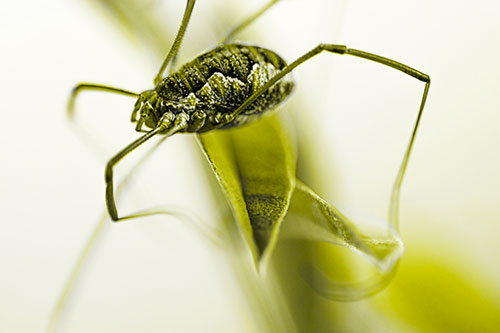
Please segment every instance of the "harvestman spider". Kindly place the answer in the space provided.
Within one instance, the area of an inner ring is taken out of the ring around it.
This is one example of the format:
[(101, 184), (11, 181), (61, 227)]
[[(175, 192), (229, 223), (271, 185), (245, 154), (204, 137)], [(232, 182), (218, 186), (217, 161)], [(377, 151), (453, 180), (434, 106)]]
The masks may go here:
[[(292, 90), (293, 82), (288, 74), (303, 63), (324, 51), (341, 55), (347, 54), (369, 60), (394, 68), (419, 80), (425, 82), (425, 86), (415, 126), (396, 183), (400, 184), (423, 110), (430, 84), (430, 77), (423, 73), (399, 62), (377, 55), (340, 45), (328, 44), (320, 44), (291, 63), (287, 65), (283, 59), (271, 50), (239, 43), (229, 43), (233, 36), (252, 22), (279, 0), (272, 0), (260, 10), (249, 17), (229, 33), (219, 46), (200, 55), (174, 72), (174, 64), (196, 0), (188, 0), (181, 24), (174, 41), (154, 80), (155, 87), (139, 94), (123, 89), (97, 84), (81, 83), (74, 87), (69, 100), (67, 113), (71, 119), (74, 115), (74, 103), (77, 96), (82, 90), (99, 90), (121, 94), (138, 98), (132, 113), (131, 121), (136, 123), (136, 131), (146, 134), (131, 143), (108, 161), (105, 172), (107, 211), (114, 222), (136, 217), (157, 214), (158, 211), (146, 211), (126, 216), (119, 216), (115, 203), (113, 185), (113, 167), (125, 156), (151, 138), (159, 134), (167, 137), (180, 132), (206, 132), (214, 129), (235, 127), (253, 121), (285, 100)], [(395, 187), (392, 200), (397, 206), (398, 186)], [(168, 76), (163, 77), (168, 68)]]
[[(370, 60), (396, 69), (426, 83), (424, 89), (415, 125), (393, 188), (389, 221), (397, 221), (399, 190), (423, 111), (430, 85), (430, 76), (403, 64), (387, 58), (341, 45), (320, 44), (288, 65), (273, 51), (259, 47), (230, 42), (232, 37), (254, 21), (279, 0), (271, 0), (262, 8), (233, 29), (222, 41), (220, 45), (196, 58), (175, 71), (175, 61), (196, 0), (187, 0), (186, 8), (178, 31), (174, 41), (154, 80), (155, 87), (140, 94), (123, 89), (99, 84), (81, 83), (74, 87), (68, 101), (67, 115), (70, 119), (74, 119), (74, 107), (77, 96), (82, 90), (97, 90), (115, 93), (138, 98), (132, 113), (132, 122), (136, 122), (136, 131), (146, 133), (124, 148), (107, 163), (105, 173), (107, 210), (114, 222), (137, 217), (166, 213), (162, 211), (148, 210), (121, 217), (117, 214), (113, 186), (113, 167), (126, 155), (157, 134), (165, 135), (161, 141), (178, 132), (206, 132), (214, 129), (235, 127), (255, 120), (265, 112), (270, 110), (286, 99), (293, 89), (293, 82), (288, 74), (303, 63), (324, 51), (341, 55), (346, 54)], [(92, 242), (91, 238), (54, 309), (49, 324), (49, 332), (57, 326), (58, 317), (81, 264)], [(164, 76), (168, 67), (168, 76)], [(143, 129), (144, 125), (151, 130)]]

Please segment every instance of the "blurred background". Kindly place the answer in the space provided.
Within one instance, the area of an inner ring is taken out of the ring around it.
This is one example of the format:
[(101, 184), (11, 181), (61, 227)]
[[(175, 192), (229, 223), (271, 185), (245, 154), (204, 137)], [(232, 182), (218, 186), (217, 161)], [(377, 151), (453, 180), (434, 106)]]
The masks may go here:
[[(282, 0), (238, 38), (272, 49), (290, 62), (321, 42), (342, 44), (395, 59), (430, 75), (433, 82), (401, 195), (400, 229), (406, 248), (396, 277), (386, 290), (371, 299), (341, 304), (315, 297), (297, 330), (359, 332), (494, 332), (500, 329), (500, 271), (496, 258), (500, 250), (500, 156), (500, 112), (500, 47), (499, 2), (425, 1), (414, 2), (338, 0)], [(70, 89), (81, 81), (112, 85), (135, 91), (149, 90), (162, 59), (147, 45), (162, 40), (145, 40), (118, 27), (117, 15), (96, 1), (48, 1), (4, 1), (0, 6), (1, 69), (0, 108), (5, 123), (1, 132), (0, 327), (1, 332), (45, 332), (53, 307), (85, 243), (104, 211), (104, 166), (109, 158), (136, 137), (129, 119), (134, 100), (127, 97), (96, 93), (83, 93), (76, 107), (93, 140), (82, 141), (65, 119), (65, 106)], [(243, 290), (227, 262), (225, 251), (206, 242), (190, 224), (175, 218), (164, 217), (120, 224), (106, 224), (69, 298), (69, 305), (61, 315), (60, 332), (261, 331)], [(392, 182), (415, 119), (424, 84), (398, 72), (367, 61), (323, 54), (296, 70), (297, 91), (282, 111), (293, 107), (300, 147), (299, 168), (311, 170), (304, 179), (331, 203), (385, 219)], [(215, 224), (221, 203), (210, 196), (210, 181), (203, 171), (201, 155), (192, 137), (179, 135), (165, 143), (133, 182), (120, 204), (124, 211), (167, 203), (193, 212), (209, 225)], [(196, 5), (179, 59), (180, 64), (216, 44), (233, 25), (267, 1), (200, 0)], [(182, 16), (184, 1), (143, 1), (142, 10), (154, 11), (170, 39), (164, 41), (166, 53)], [(118, 167), (124, 176), (127, 165)]]

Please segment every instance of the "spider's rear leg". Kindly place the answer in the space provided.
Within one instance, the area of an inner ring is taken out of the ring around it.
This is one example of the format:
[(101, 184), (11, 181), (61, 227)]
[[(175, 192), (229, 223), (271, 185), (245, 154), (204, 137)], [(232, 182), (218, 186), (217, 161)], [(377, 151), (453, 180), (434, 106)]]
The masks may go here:
[(417, 131), (427, 97), (431, 81), (428, 75), (406, 65), (388, 58), (363, 51), (349, 48), (343, 45), (329, 44), (320, 44), (287, 66), (265, 83), (242, 104), (234, 111), (228, 119), (228, 123), (234, 120), (238, 115), (244, 111), (256, 100), (267, 91), (275, 84), (285, 76), (291, 72), (297, 67), (324, 51), (341, 55), (345, 54), (358, 57), (376, 62), (396, 69), (421, 81), (426, 82), (421, 100), (417, 117), (412, 133), (397, 176), (394, 183), (389, 211), (389, 220), (397, 229), (398, 221), (398, 211), (399, 191), (406, 168)]
[(370, 60), (394, 68), (418, 79), (426, 83), (426, 87), (422, 98), (420, 112), (422, 111), (425, 101), (430, 83), (430, 78), (428, 75), (421, 72), (408, 66), (388, 58), (366, 52), (348, 48), (344, 45), (328, 44), (319, 44), (319, 45), (294, 61), (284, 68), (267, 82), (266, 82), (242, 104), (232, 113), (232, 120), (246, 109), (258, 98), (285, 76), (291, 72), (297, 67), (322, 52), (325, 51), (336, 54), (346, 54)]
[(108, 92), (125, 95), (132, 97), (139, 97), (139, 94), (128, 90), (123, 89), (105, 85), (89, 83), (78, 83), (72, 90), (69, 98), (67, 103), (66, 114), (69, 119), (73, 120), (75, 115), (75, 103), (76, 99), (81, 92), (85, 90), (103, 91)]
[(105, 85), (90, 83), (79, 83), (72, 89), (67, 102), (66, 115), (70, 121), (73, 129), (79, 137), (91, 151), (94, 155), (101, 156), (105, 154), (102, 143), (91, 126), (85, 124), (84, 119), (80, 119), (76, 117), (75, 104), (77, 97), (79, 97), (81, 92), (90, 90), (91, 91), (100, 91), (123, 95), (131, 97), (138, 97), (139, 94), (128, 90)]

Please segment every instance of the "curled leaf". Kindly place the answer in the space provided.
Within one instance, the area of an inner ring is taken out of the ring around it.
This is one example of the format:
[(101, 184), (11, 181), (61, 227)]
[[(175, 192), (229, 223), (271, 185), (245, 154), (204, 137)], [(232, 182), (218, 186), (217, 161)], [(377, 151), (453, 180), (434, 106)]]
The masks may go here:
[(353, 220), (342, 213), (336, 208), (322, 199), (307, 186), (301, 182), (297, 181), (286, 220), (282, 228), (281, 237), (285, 239), (297, 239), (315, 242), (326, 242), (332, 244), (344, 246), (352, 250), (373, 264), (377, 269), (373, 276), (361, 281), (347, 282), (336, 282), (329, 278), (319, 269), (315, 267), (310, 263), (306, 263), (299, 269), (302, 276), (314, 290), (326, 297), (334, 300), (349, 301), (357, 300), (375, 293), (384, 288), (391, 279), (395, 270), (396, 265), (404, 250), (404, 246), (397, 231), (388, 223), (384, 225), (364, 223), (359, 217)]
[(402, 254), (404, 249), (403, 243), (397, 231), (390, 225), (383, 226), (375, 224), (361, 223), (359, 218), (354, 222), (336, 208), (325, 201), (306, 185), (301, 182), (297, 181), (285, 227), (283, 229), (283, 237), (305, 239), (312, 241), (326, 242), (347, 247), (357, 252), (366, 258), (382, 270), (388, 272)]

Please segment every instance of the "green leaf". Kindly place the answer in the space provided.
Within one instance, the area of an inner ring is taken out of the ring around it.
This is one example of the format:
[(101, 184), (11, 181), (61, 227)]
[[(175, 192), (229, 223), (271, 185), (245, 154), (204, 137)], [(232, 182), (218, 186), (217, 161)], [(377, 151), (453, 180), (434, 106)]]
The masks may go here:
[(301, 182), (297, 181), (290, 208), (283, 237), (297, 238), (330, 243), (347, 247), (359, 253), (383, 270), (389, 270), (403, 253), (403, 244), (397, 231), (388, 224), (386, 226), (374, 224), (370, 225), (369, 221), (362, 221), (360, 216), (354, 222), (336, 208), (325, 201), (306, 185)]
[(251, 251), (256, 264), (266, 262), (275, 247), (281, 223), (287, 211), (294, 186), (295, 178), (296, 152), (292, 134), (286, 112), (279, 112), (274, 115), (260, 120), (251, 125), (229, 130), (214, 131), (199, 136), (199, 142), (226, 195), (240, 230)]
[(331, 266), (337, 263), (333, 261), (327, 263), (328, 267), (319, 270), (308, 263), (302, 270), (302, 275), (311, 286), (315, 290), (326, 297), (338, 300), (357, 300), (373, 294), (382, 289), (391, 279), (395, 270), (395, 266), (404, 251), (404, 246), (397, 231), (388, 223), (374, 223), (368, 219), (359, 216), (350, 218), (343, 214), (339, 210), (322, 199), (306, 185), (297, 180), (287, 217), (284, 223), (280, 237), (284, 239), (297, 239), (315, 242), (324, 242), (347, 247), (367, 260), (375, 266), (376, 272), (365, 280), (343, 283), (335, 282), (320, 272), (330, 270)]

